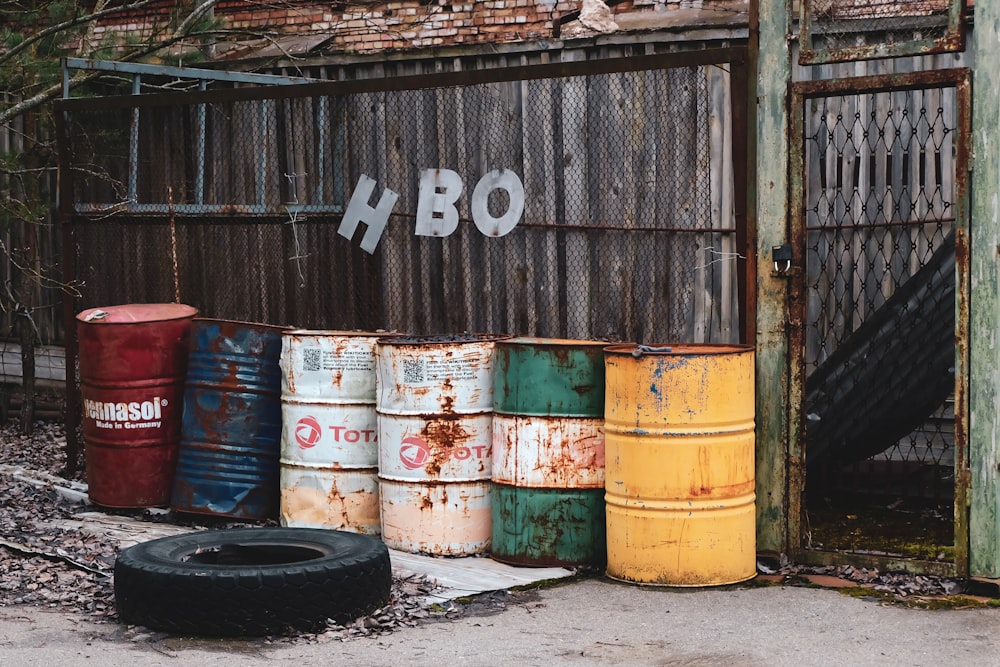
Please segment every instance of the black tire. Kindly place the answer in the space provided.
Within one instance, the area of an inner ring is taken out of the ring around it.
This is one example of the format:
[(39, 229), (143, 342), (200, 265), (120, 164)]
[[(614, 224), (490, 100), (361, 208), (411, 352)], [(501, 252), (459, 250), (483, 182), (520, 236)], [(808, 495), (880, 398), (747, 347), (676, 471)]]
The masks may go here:
[(388, 603), (391, 585), (391, 570), (388, 551), (383, 543), (372, 537), (347, 532), (297, 528), (253, 528), (203, 531), (157, 539), (130, 547), (119, 553), (114, 570), (115, 603), (121, 621), (172, 633), (205, 636), (257, 636), (321, 630), (329, 619), (344, 624)]

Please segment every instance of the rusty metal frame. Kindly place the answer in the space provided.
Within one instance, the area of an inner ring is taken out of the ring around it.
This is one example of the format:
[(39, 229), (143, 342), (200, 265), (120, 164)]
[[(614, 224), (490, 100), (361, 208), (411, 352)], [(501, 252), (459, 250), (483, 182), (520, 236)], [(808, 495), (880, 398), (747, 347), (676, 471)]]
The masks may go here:
[[(956, 93), (955, 184), (956, 277), (955, 469), (954, 511), (955, 553), (954, 563), (850, 553), (851, 564), (945, 576), (967, 576), (969, 572), (969, 506), (971, 473), (969, 467), (969, 367), (970, 257), (969, 245), (972, 124), (971, 69), (956, 69), (802, 82), (791, 85), (790, 96), (789, 187), (790, 241), (798, 257), (804, 257), (806, 245), (805, 194), (805, 108), (807, 100), (834, 95), (903, 91), (927, 88), (954, 88)], [(788, 461), (788, 545), (797, 562), (826, 565), (844, 561), (845, 553), (802, 548), (805, 487), (805, 421), (803, 413), (805, 378), (805, 267), (791, 271), (790, 279)]]
[(906, 29), (916, 32), (923, 28), (944, 26), (945, 34), (937, 38), (919, 38), (898, 42), (834, 48), (814, 48), (813, 35), (813, 0), (801, 0), (799, 23), (799, 64), (810, 65), (838, 62), (962, 51), (965, 47), (965, 34), (964, 23), (968, 10), (968, 0), (948, 0), (947, 24), (929, 23), (925, 17), (904, 16), (862, 20), (831, 22), (831, 27), (843, 26), (842, 34), (858, 33), (859, 26), (867, 32), (880, 29), (887, 31)]
[(660, 69), (747, 62), (747, 47), (725, 47), (692, 51), (580, 61), (570, 61), (477, 70), (467, 70), (392, 77), (319, 82), (296, 85), (217, 89), (198, 91), (109, 96), (98, 98), (72, 98), (55, 100), (54, 105), (58, 111), (157, 107), (270, 99), (289, 99), (364, 93), (454, 87), (481, 84), (643, 71)]

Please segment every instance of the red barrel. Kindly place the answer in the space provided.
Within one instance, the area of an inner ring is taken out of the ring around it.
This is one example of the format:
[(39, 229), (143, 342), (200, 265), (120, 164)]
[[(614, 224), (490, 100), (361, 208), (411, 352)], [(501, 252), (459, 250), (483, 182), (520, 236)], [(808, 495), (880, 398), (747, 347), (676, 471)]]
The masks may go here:
[(87, 479), (90, 499), (96, 504), (112, 507), (148, 507), (169, 504), (180, 438), (185, 375), (192, 318), (198, 314), (195, 308), (181, 304), (130, 304), (85, 310), (77, 315), (77, 324)]

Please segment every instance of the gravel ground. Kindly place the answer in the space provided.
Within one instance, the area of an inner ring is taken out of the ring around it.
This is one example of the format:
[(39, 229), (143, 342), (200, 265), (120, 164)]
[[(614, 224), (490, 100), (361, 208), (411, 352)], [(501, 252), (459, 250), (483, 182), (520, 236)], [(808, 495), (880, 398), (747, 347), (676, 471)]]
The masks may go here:
[[(64, 467), (65, 436), (62, 424), (37, 423), (32, 436), (21, 436), (12, 422), (0, 429), (0, 465), (27, 469), (33, 479), (43, 478), (55, 484), (29, 482), (9, 474), (0, 474), (0, 608), (24, 604), (76, 612), (116, 623), (112, 572), (119, 545), (114, 540), (50, 525), (61, 519), (73, 519), (75, 514), (94, 509), (68, 498), (57, 487), (71, 487), (83, 480), (82, 473), (71, 481), (58, 478)], [(423, 621), (454, 617), (464, 611), (460, 604), (434, 610), (421, 607), (420, 599), (434, 591), (435, 586), (424, 578), (414, 577), (394, 577), (390, 603), (367, 617), (359, 619), (345, 627), (332, 623), (324, 633), (298, 636), (298, 640), (314, 642), (382, 634)], [(223, 523), (209, 519), (207, 524), (175, 517), (170, 513), (128, 510), (120, 512), (132, 518), (155, 523), (167, 522), (197, 529), (209, 525), (214, 528), (249, 525), (237, 522)]]
[[(82, 471), (74, 481), (57, 479), (64, 467), (65, 438), (62, 424), (39, 422), (32, 437), (21, 436), (13, 423), (0, 428), (0, 465), (23, 467), (57, 484), (24, 481), (10, 474), (0, 474), (0, 607), (30, 605), (67, 610), (109, 621), (117, 621), (114, 607), (112, 573), (118, 545), (110, 539), (52, 526), (53, 521), (72, 518), (81, 511), (94, 511), (60, 492), (58, 487), (78, 485), (83, 479)], [(394, 579), (391, 604), (345, 627), (331, 625), (326, 632), (296, 637), (296, 641), (318, 642), (384, 634), (398, 628), (468, 614), (488, 614), (503, 610), (507, 605), (520, 603), (531, 592), (519, 591), (486, 594), (467, 604), (451, 604), (445, 608), (423, 609), (418, 600), (434, 589), (432, 583), (420, 578)], [(788, 575), (823, 574), (841, 577), (890, 595), (897, 602), (916, 596), (953, 595), (965, 590), (962, 581), (884, 572), (848, 566), (808, 567), (794, 565), (783, 560), (774, 567), (760, 566), (762, 573)], [(134, 510), (123, 512), (133, 519), (188, 525), (195, 529), (202, 526), (166, 513)], [(217, 521), (210, 526), (221, 527)]]

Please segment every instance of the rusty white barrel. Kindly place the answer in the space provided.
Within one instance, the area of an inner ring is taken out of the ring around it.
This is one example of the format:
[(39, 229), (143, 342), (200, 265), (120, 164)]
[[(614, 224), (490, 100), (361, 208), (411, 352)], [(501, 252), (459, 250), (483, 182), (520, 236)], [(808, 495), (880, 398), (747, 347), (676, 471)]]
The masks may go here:
[(375, 407), (375, 345), (380, 333), (296, 330), (283, 335), (281, 359), (282, 379), (282, 416), (280, 494), (280, 521), (283, 526), (334, 529), (376, 535), (380, 533), (377, 469), (378, 461), (378, 431)]
[(494, 358), (497, 336), (473, 334), (448, 336), (379, 338), (376, 348), (379, 476), (382, 538), (389, 547), (407, 552), (455, 556), (473, 555), (489, 551), (491, 535), (491, 508), (490, 495)]

